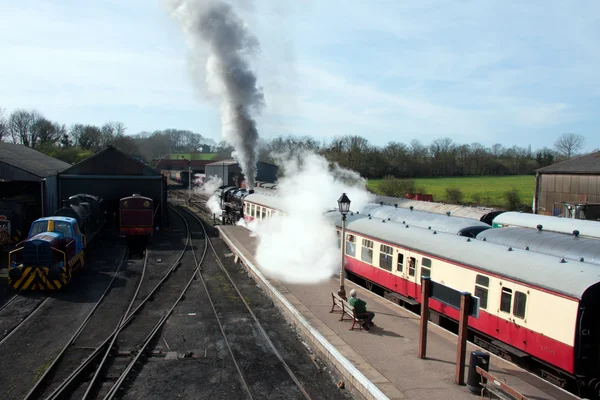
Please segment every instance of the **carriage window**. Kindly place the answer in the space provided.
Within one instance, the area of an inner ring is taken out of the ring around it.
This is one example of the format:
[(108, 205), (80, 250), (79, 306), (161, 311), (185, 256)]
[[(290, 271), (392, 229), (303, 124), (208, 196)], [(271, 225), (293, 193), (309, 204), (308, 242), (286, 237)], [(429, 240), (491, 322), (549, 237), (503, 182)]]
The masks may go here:
[(373, 263), (373, 241), (365, 239), (363, 239), (362, 242), (361, 257), (362, 261), (367, 262), (371, 264)]
[(415, 276), (416, 260), (414, 257), (410, 257), (409, 262), (409, 276), (413, 277)]
[(517, 291), (516, 290), (513, 306), (513, 315), (516, 317), (523, 319), (525, 318), (526, 305), (527, 295), (524, 293)]
[(390, 271), (392, 270), (393, 260), (393, 248), (390, 246), (384, 245), (380, 245), (380, 253), (379, 264), (380, 268)]
[(338, 248), (341, 248), (341, 233), (340, 231), (336, 231), (337, 237), (337, 242)]
[(489, 284), (489, 277), (481, 275), (476, 275), (476, 283), (474, 292), (475, 296), (480, 299), (480, 309), (487, 309), (488, 290)]
[(266, 213), (266, 208), (262, 207), (261, 219), (263, 220), (266, 219), (267, 211)]
[(398, 272), (402, 272), (403, 270), (403, 266), (404, 256), (403, 254), (399, 252), (398, 254), (397, 269)]
[(355, 236), (351, 235), (347, 235), (346, 248), (346, 254), (350, 256), (355, 257), (356, 250), (356, 246), (355, 242), (356, 240)]
[(501, 299), (500, 310), (507, 313), (510, 313), (512, 296), (512, 290), (507, 288), (502, 288)]
[(432, 264), (430, 259), (426, 258), (422, 258), (421, 270), (421, 274), (420, 278), (422, 279), (425, 276), (431, 277), (431, 266)]

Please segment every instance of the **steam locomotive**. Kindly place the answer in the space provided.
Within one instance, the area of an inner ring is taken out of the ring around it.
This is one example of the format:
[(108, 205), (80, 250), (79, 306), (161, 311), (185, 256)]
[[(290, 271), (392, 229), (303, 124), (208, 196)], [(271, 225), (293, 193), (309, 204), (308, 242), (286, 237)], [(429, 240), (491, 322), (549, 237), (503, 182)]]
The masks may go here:
[(87, 194), (77, 194), (64, 201), (61, 208), (52, 216), (38, 219), (32, 223), (27, 239), (16, 245), (17, 248), (9, 253), (8, 264), (9, 285), (18, 291), (35, 290), (57, 290), (62, 288), (70, 282), (75, 271), (84, 264), (84, 249), (90, 244), (106, 222), (106, 213), (102, 198)]

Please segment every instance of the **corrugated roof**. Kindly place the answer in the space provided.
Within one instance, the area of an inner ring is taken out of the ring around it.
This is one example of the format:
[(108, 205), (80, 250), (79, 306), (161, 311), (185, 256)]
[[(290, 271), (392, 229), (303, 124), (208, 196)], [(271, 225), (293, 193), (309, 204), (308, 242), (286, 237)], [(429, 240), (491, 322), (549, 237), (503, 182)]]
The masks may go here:
[(574, 158), (535, 170), (536, 172), (544, 174), (572, 173), (575, 174), (600, 174), (600, 152), (596, 152), (590, 154)]
[(493, 226), (506, 227), (521, 227), (533, 229), (537, 229), (537, 225), (542, 225), (542, 230), (567, 234), (572, 234), (574, 230), (578, 230), (581, 237), (600, 238), (600, 222), (596, 221), (565, 218), (535, 214), (515, 212), (505, 212), (495, 217), (493, 221)]
[(218, 165), (222, 166), (223, 165), (234, 165), (239, 163), (235, 160), (220, 160), (222, 161), (218, 161), (212, 162), (206, 165), (212, 165), (210, 166)]
[(600, 265), (600, 242), (596, 239), (576, 237), (575, 236), (552, 232), (539, 231), (526, 228), (511, 227), (500, 229), (489, 229), (478, 234), (477, 239), (505, 246), (522, 249), (528, 248), (529, 251), (551, 255), (568, 259), (578, 261), (582, 258), (585, 262), (593, 264)]
[(159, 172), (133, 157), (114, 147), (109, 145), (104, 149), (74, 165), (64, 171), (64, 175), (129, 175), (152, 176), (160, 176)]
[(397, 208), (392, 206), (369, 203), (358, 210), (361, 214), (369, 214), (374, 217), (392, 221), (399, 223), (406, 223), (410, 225), (415, 225), (424, 228), (430, 228), (442, 232), (456, 235), (462, 233), (466, 230), (472, 230), (476, 233), (482, 230), (491, 228), (489, 225), (474, 219), (451, 216), (440, 214), (403, 208)]
[(57, 175), (57, 171), (61, 172), (72, 166), (70, 164), (49, 156), (26, 146), (16, 144), (0, 142), (0, 160), (6, 164), (10, 165), (15, 168), (21, 169), (41, 178)]
[[(436, 234), (432, 231), (414, 226), (409, 227), (375, 218), (370, 219), (363, 215), (348, 215), (346, 227), (348, 231), (428, 254), (460, 264), (468, 266), (534, 286), (580, 299), (586, 289), (600, 281), (600, 269), (597, 265), (576, 261), (560, 262), (561, 258), (514, 248), (510, 251), (504, 246), (457, 236)], [(325, 216), (337, 226), (341, 227), (339, 213), (331, 213)]]

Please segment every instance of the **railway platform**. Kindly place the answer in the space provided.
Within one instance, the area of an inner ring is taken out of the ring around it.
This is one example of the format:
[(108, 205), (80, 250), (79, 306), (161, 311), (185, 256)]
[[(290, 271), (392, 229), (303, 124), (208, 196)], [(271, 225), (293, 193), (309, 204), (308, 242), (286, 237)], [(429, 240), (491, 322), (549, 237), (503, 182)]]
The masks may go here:
[[(332, 302), (331, 292), (337, 293), (340, 281), (334, 277), (323, 283), (311, 285), (287, 284), (267, 278), (261, 273), (254, 256), (257, 244), (257, 238), (250, 236), (250, 231), (240, 226), (217, 226), (221, 237), (232, 251), (232, 255), (240, 259), (248, 271), (282, 311), (285, 317), (300, 333), (314, 351), (336, 369), (343, 378), (345, 386), (369, 399), (457, 399), (479, 399), (481, 394), (472, 394), (465, 387), (455, 384), (457, 336), (432, 323), (428, 323), (427, 359), (418, 359), (419, 335), (419, 316), (349, 281), (345, 283), (347, 293), (354, 288), (367, 303), (368, 310), (376, 312), (375, 325), (370, 331), (358, 330), (349, 331), (351, 320), (339, 321), (340, 313), (330, 313)], [(489, 372), (529, 399), (542, 400), (570, 400), (579, 398), (504, 360), (491, 354)], [(465, 383), (468, 375), (469, 354), (473, 351), (482, 349), (468, 342), (466, 360)]]

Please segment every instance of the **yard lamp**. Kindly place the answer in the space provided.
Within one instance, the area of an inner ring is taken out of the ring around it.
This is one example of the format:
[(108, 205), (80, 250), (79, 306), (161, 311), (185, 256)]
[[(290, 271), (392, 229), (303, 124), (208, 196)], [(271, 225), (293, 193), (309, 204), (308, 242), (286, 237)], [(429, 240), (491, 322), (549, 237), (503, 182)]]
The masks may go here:
[(346, 241), (345, 238), (345, 234), (346, 216), (349, 211), (351, 201), (344, 192), (338, 201), (339, 210), (342, 216), (341, 248), (341, 255), (340, 278), (340, 288), (337, 294), (342, 298), (346, 300), (346, 294), (344, 286), (344, 279), (345, 249), (345, 245)]

